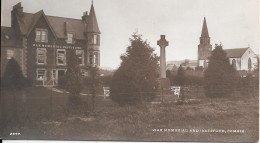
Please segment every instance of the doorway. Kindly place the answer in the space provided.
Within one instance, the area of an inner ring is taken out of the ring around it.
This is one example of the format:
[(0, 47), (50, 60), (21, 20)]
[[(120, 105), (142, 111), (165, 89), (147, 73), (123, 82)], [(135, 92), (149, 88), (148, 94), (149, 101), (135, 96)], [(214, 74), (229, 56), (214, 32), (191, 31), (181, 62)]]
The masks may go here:
[(65, 74), (65, 70), (57, 70), (57, 73), (58, 85), (61, 81), (62, 83), (63, 78)]

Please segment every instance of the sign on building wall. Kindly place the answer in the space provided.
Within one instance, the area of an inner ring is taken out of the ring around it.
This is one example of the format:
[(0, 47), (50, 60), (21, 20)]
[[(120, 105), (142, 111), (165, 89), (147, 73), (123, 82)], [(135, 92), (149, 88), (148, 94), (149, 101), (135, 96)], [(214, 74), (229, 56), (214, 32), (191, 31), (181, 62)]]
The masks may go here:
[(41, 48), (55, 48), (68, 49), (79, 50), (83, 48), (79, 46), (71, 46), (63, 45), (49, 44), (32, 44), (32, 47)]

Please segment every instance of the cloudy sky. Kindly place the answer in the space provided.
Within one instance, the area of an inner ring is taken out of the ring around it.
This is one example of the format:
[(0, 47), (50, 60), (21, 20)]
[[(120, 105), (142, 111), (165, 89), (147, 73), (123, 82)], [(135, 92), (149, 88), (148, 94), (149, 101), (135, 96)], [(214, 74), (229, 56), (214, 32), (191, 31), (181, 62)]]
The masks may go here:
[[(222, 43), (225, 49), (234, 48), (241, 48), (250, 46), (256, 54), (259, 52), (259, 0), (94, 0), (94, 5), (97, 18), (101, 32), (101, 67), (106, 67), (117, 68), (120, 63), (120, 55), (125, 52), (127, 45), (129, 45), (129, 38), (133, 32), (137, 30), (143, 37), (149, 41), (151, 46), (155, 48), (155, 52), (159, 54), (159, 46), (156, 45), (157, 40), (159, 40), (161, 34), (166, 35), (166, 39), (169, 41), (169, 45), (166, 49), (166, 61), (188, 59), (197, 59), (197, 47), (202, 28), (203, 18), (206, 17), (210, 38), (211, 36), (211, 44)], [(43, 9), (46, 15), (74, 18), (80, 19), (84, 11), (90, 11), (91, 0), (2, 0), (1, 25), (10, 26), (11, 10), (16, 3), (21, 2), (25, 12), (34, 13)]]

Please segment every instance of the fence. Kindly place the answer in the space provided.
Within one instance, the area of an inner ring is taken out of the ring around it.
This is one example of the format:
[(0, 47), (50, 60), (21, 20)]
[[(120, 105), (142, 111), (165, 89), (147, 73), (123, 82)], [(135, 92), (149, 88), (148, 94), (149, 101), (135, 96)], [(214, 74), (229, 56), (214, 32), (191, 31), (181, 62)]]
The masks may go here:
[[(206, 98), (206, 91), (204, 87), (202, 86), (183, 86), (185, 87), (181, 87), (181, 91), (179, 96), (170, 89), (159, 90), (152, 92), (137, 92), (125, 93), (127, 92), (121, 93), (117, 93), (117, 98), (123, 102), (128, 100), (134, 102), (139, 100), (141, 102), (146, 102), (146, 99), (150, 97), (144, 96), (151, 94), (155, 95), (153, 99), (152, 99), (152, 102), (176, 102), (179, 98), (192, 99), (202, 99)], [(254, 98), (258, 100), (259, 94), (259, 88), (255, 86), (249, 86), (245, 87), (238, 87), (236, 88), (232, 91), (229, 90), (231, 89), (223, 89), (221, 88), (212, 90), (212, 95), (221, 95), (229, 91), (231, 92), (230, 96), (239, 97), (245, 96), (249, 98)], [(150, 102), (151, 100), (147, 100)]]

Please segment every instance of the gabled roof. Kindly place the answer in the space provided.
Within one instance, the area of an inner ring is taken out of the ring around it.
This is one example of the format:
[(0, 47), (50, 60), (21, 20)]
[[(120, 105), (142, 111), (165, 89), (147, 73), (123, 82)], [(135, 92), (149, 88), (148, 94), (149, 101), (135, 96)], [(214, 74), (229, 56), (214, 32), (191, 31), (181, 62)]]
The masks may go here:
[[(242, 56), (247, 50), (248, 49), (250, 48), (248, 47), (246, 48), (241, 48), (227, 49), (223, 49), (226, 54), (227, 57), (230, 58), (238, 58), (242, 57)], [(208, 59), (211, 55), (212, 54), (208, 55), (204, 55), (206, 56), (200, 58), (200, 60)]]
[(207, 27), (206, 18), (204, 17), (203, 25), (202, 30), (201, 37), (209, 37), (208, 28)]
[(10, 27), (1, 26), (1, 47), (10, 47), (14, 48), (17, 47), (17, 43), (16, 45), (17, 40), (15, 35), (15, 31)]
[(239, 58), (247, 51), (247, 50), (249, 47), (245, 48), (241, 48), (229, 49), (224, 49), (224, 50), (226, 53), (228, 58), (236, 58), (234, 57)]
[(91, 7), (90, 12), (88, 19), (87, 32), (94, 33), (99, 33), (100, 34), (101, 33), (99, 29), (96, 17), (94, 7), (92, 3)]
[[(66, 32), (65, 31), (74, 33), (76, 39), (85, 40), (86, 40), (85, 34), (83, 33), (88, 32), (100, 33), (100, 32), (97, 21), (93, 4), (91, 6), (90, 13), (87, 19), (87, 22), (81, 19), (65, 18), (64, 17), (50, 16), (44, 14), (43, 9), (38, 12), (33, 14), (31, 13), (25, 13), (24, 11), (22, 17), (17, 15), (16, 16), (18, 23), (20, 31), (21, 29), (21, 34), (26, 35), (28, 35), (33, 29), (41, 17), (43, 16), (50, 27), (50, 28), (54, 34), (55, 37), (60, 38), (67, 38)], [(67, 23), (66, 30), (64, 25), (65, 21)]]
[(28, 13), (24, 13), (22, 18), (18, 16), (17, 17), (19, 26), (23, 35), (28, 35), (32, 30), (35, 26), (41, 17), (43, 16), (50, 27), (50, 28), (54, 34), (56, 36), (59, 38), (64, 38), (68, 37), (65, 35), (64, 23), (67, 22), (67, 31), (75, 33), (76, 37), (74, 38), (84, 40), (86, 39), (84, 35), (85, 29), (86, 29), (85, 22), (80, 19), (62, 18), (64, 17), (49, 16), (44, 14), (43, 10), (40, 10), (40, 11), (34, 14)]
[(46, 21), (49, 26), (55, 37), (56, 38), (57, 38), (56, 34), (53, 29), (48, 20), (46, 17), (46, 16), (43, 11), (43, 10), (38, 11), (40, 12), (35, 13), (30, 26), (27, 32), (27, 37), (29, 35), (37, 23), (42, 16)]

